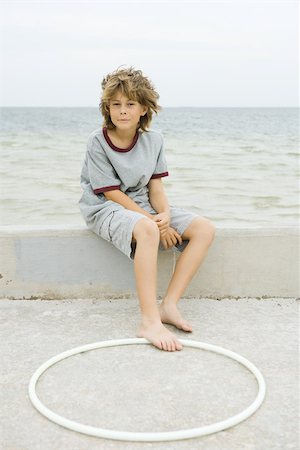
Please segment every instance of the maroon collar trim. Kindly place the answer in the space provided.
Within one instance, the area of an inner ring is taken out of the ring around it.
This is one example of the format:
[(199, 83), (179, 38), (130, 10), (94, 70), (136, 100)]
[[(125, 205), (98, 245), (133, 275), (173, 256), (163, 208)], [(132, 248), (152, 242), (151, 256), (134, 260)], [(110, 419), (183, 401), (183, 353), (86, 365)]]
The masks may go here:
[(137, 141), (139, 136), (139, 132), (137, 131), (135, 135), (131, 144), (126, 148), (125, 149), (123, 148), (116, 147), (112, 142), (108, 135), (106, 127), (103, 127), (103, 134), (108, 145), (114, 150), (118, 152), (127, 152), (131, 150), (135, 145)]

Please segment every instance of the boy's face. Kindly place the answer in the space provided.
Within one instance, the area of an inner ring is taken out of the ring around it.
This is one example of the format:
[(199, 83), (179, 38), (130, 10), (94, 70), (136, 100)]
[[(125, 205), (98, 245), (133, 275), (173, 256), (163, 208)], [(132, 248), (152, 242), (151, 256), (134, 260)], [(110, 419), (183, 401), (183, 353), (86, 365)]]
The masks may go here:
[(140, 119), (140, 117), (145, 115), (147, 111), (147, 107), (143, 106), (139, 102), (130, 99), (125, 96), (120, 92), (117, 92), (113, 97), (109, 103), (109, 110), (112, 123), (118, 128), (123, 130), (127, 130), (136, 129)]

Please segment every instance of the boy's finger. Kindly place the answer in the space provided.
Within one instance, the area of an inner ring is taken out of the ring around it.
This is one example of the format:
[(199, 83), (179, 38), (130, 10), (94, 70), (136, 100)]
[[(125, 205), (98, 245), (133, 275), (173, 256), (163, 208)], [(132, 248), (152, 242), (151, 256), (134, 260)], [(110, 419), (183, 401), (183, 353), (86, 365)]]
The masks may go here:
[(157, 222), (158, 226), (161, 227), (168, 227), (168, 224), (166, 220), (160, 220), (162, 221)]
[(182, 244), (182, 238), (176, 231), (176, 237), (180, 244)]
[(172, 247), (174, 245), (171, 237), (169, 236), (167, 239), (167, 240), (169, 247)]
[(162, 242), (165, 249), (169, 248), (168, 247), (167, 241), (164, 239), (163, 238)]
[(166, 226), (160, 226), (162, 227), (158, 227), (161, 234), (162, 233), (166, 233), (168, 231), (168, 227)]
[(177, 243), (177, 240), (174, 235), (172, 238), (172, 244), (174, 247)]

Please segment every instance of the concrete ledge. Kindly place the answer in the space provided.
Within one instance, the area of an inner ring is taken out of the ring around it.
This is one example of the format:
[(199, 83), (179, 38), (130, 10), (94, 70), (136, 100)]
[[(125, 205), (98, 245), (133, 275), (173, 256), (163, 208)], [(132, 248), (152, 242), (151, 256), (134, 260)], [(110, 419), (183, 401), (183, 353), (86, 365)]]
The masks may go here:
[[(0, 281), (0, 297), (12, 299), (19, 298), (45, 298), (50, 299), (73, 298), (115, 298), (136, 296), (133, 262), (107, 242), (83, 227), (78, 228), (61, 226), (48, 228), (0, 227), (1, 260)], [(183, 296), (220, 298), (229, 297), (299, 297), (299, 232), (296, 228), (217, 229), (215, 240), (202, 266), (185, 292)], [(176, 260), (181, 255), (177, 250), (159, 251), (158, 262), (158, 295), (163, 296), (173, 272)]]

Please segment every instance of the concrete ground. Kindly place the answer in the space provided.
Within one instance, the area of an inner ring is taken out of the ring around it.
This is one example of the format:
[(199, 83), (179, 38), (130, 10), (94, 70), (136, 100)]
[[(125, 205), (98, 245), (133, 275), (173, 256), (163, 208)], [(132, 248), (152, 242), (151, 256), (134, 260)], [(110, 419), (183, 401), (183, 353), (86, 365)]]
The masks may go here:
[[(142, 450), (146, 449), (191, 450), (286, 450), (299, 448), (299, 421), (298, 312), (296, 299), (266, 298), (262, 299), (250, 298), (213, 300), (203, 299), (182, 299), (179, 305), (182, 312), (194, 324), (194, 333), (188, 334), (169, 326), (179, 338), (196, 340), (221, 346), (240, 354), (252, 362), (263, 373), (267, 388), (266, 397), (260, 408), (248, 419), (224, 431), (203, 437), (171, 442), (146, 443), (117, 441), (88, 436), (72, 431), (52, 422), (38, 412), (31, 403), (28, 394), (28, 383), (35, 370), (51, 357), (72, 348), (99, 341), (134, 337), (139, 321), (138, 300), (128, 299), (96, 300), (0, 300), (1, 327), (0, 332), (1, 381), (0, 416), (0, 450)], [(126, 431), (153, 432), (195, 428), (223, 420), (240, 412), (253, 402), (257, 394), (257, 383), (251, 372), (237, 362), (224, 356), (203, 350), (186, 347), (180, 352), (165, 352), (148, 345), (131, 345), (96, 350), (73, 356), (52, 366), (40, 379), (37, 385), (37, 394), (46, 406), (62, 416), (92, 426)]]

